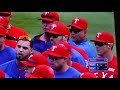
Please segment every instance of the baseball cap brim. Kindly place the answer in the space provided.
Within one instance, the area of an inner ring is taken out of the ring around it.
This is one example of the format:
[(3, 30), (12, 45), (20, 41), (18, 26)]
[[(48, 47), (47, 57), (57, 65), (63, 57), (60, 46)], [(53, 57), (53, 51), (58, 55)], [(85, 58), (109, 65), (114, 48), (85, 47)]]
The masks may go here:
[(0, 36), (6, 36), (4, 34), (0, 34)]
[(47, 33), (54, 34), (61, 35), (61, 33), (56, 32), (53, 30), (49, 30), (45, 32)]
[(47, 51), (46, 53), (51, 56), (58, 57), (62, 57), (67, 58), (67, 56), (62, 56), (54, 53), (50, 51)]
[(70, 24), (72, 25), (68, 25), (67, 27), (71, 27), (70, 26), (80, 29), (84, 29), (79, 27), (75, 25)]
[(38, 65), (31, 62), (27, 61), (26, 61), (22, 61), (20, 62), (26, 66), (36, 67), (34, 66)]
[(41, 18), (37, 20), (42, 20), (50, 22), (51, 22), (55, 21), (53, 19), (45, 18)]
[(0, 15), (11, 15), (11, 12), (0, 12)]
[(25, 77), (28, 78), (42, 78), (42, 77), (34, 75), (35, 74), (26, 74)]
[(89, 41), (96, 42), (107, 42), (102, 40), (96, 39), (91, 40)]

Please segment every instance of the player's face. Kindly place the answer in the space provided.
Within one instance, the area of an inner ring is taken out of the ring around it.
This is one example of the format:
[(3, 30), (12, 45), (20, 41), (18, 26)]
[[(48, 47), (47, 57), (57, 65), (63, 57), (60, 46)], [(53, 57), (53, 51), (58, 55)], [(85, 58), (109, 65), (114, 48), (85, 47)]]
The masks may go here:
[(57, 57), (52, 57), (50, 56), (51, 63), (50, 64), (53, 69), (57, 71), (61, 71), (62, 70), (64, 65), (66, 62), (67, 61), (63, 58)]
[(51, 44), (53, 45), (63, 41), (63, 36), (55, 34), (51, 34), (50, 37)]
[(25, 66), (25, 74), (31, 74), (33, 71), (34, 67)]
[(52, 22), (42, 21), (42, 26), (43, 32), (46, 32), (49, 28), (49, 26), (51, 23)]
[(3, 46), (5, 39), (6, 38), (0, 35), (0, 48)]
[(86, 34), (86, 31), (82, 30), (72, 27), (71, 26), (70, 33), (71, 31), (71, 36), (72, 40), (76, 43), (81, 41), (85, 38)]
[(99, 42), (95, 42), (96, 50), (97, 50), (97, 54), (101, 56), (105, 55), (108, 51), (109, 50), (109, 46), (107, 44)]
[(30, 42), (28, 41), (19, 40), (16, 46), (17, 58), (17, 60), (23, 61), (21, 60), (27, 60), (27, 59), (31, 53), (32, 51), (32, 50), (30, 46)]

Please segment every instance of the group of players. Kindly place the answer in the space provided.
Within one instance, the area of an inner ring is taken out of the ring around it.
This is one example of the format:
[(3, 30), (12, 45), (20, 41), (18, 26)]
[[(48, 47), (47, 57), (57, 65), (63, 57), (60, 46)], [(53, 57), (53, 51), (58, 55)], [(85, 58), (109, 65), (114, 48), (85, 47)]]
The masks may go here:
[[(26, 31), (10, 24), (10, 21), (14, 13), (10, 12), (0, 12), (0, 78), (118, 78), (118, 69), (117, 56), (113, 54), (112, 50), (115, 42), (114, 43), (114, 38), (112, 34), (108, 32), (102, 31), (97, 33), (95, 38), (93, 40), (89, 40), (87, 37), (88, 27), (88, 22), (85, 18), (77, 17), (73, 18), (70, 25), (66, 25), (60, 21), (60, 16), (58, 12), (44, 12), (41, 14), (41, 18), (39, 19), (42, 23), (42, 27), (43, 33), (35, 36), (31, 39), (31, 38)], [(96, 70), (96, 66), (94, 71), (90, 71), (90, 63), (89, 59), (91, 58), (96, 59), (101, 58), (100, 60), (105, 58), (106, 60), (107, 58), (107, 69), (105, 70)], [(95, 47), (93, 46), (92, 42), (94, 43)]]

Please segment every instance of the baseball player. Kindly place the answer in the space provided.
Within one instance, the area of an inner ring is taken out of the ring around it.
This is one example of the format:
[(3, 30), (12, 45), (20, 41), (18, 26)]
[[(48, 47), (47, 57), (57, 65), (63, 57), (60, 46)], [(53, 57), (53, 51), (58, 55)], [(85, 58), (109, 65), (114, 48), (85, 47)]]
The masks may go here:
[[(78, 62), (73, 61), (69, 60), (71, 61), (68, 60), (68, 65), (74, 68), (80, 72), (83, 73), (84, 72), (88, 72), (89, 69), (87, 68), (89, 68), (88, 65), (84, 66), (84, 65), (78, 63)], [(84, 58), (84, 59), (88, 61), (88, 57), (86, 53), (84, 53), (85, 51), (83, 49), (79, 48), (76, 47), (69, 44), (70, 43), (63, 42), (59, 42), (61, 43), (57, 43), (61, 45), (61, 44), (65, 46), (65, 47), (70, 49), (71, 51), (72, 48), (79, 52), (80, 54), (81, 52), (81, 54)]]
[(5, 43), (7, 43), (5, 44), (13, 48), (15, 48), (17, 43), (17, 41), (16, 40), (20, 37), (18, 36), (24, 35), (28, 35), (26, 31), (18, 27), (11, 25), (10, 22), (12, 18), (13, 14), (12, 12), (0, 12), (0, 16), (3, 16), (7, 18), (8, 22), (8, 24), (6, 28), (8, 30), (6, 32), (7, 34)]
[(16, 59), (16, 51), (12, 48), (8, 46), (5, 45), (6, 34), (6, 30), (3, 25), (0, 25), (0, 65), (6, 62)]
[(5, 63), (1, 65), (0, 66), (1, 69), (12, 78), (24, 78), (25, 76), (24, 77), (25, 73), (24, 66), (21, 62), (22, 61), (27, 60), (30, 55), (31, 55), (32, 51), (33, 42), (32, 41), (30, 37), (28, 36), (20, 36), (15, 49), (17, 54), (16, 55), (17, 59), (15, 59), (6, 63)]
[[(50, 36), (50, 41), (52, 45), (62, 42), (66, 42), (67, 43), (69, 39), (70, 35), (70, 32), (66, 25), (65, 25), (62, 23), (58, 21), (53, 22), (51, 25), (50, 23), (49, 29), (46, 33)], [(76, 48), (72, 48), (72, 55), (71, 60), (80, 63), (78, 64), (82, 64), (82, 65), (86, 66), (85, 58), (83, 57), (81, 53), (76, 50), (74, 49)], [(85, 54), (87, 53), (83, 52), (85, 50), (81, 51), (82, 52)]]
[(25, 75), (27, 79), (28, 78), (54, 78), (55, 77), (54, 72), (54, 71), (50, 66), (46, 65), (36, 65), (38, 66), (34, 67), (34, 69), (32, 73), (31, 74), (27, 74)]
[(88, 25), (88, 23), (86, 19), (82, 18), (74, 18), (72, 21), (71, 25), (68, 25), (68, 27), (70, 27), (71, 36), (72, 40), (70, 38), (69, 43), (78, 47), (84, 49), (87, 54), (89, 58), (96, 58), (97, 56), (97, 55), (96, 51), (94, 47), (87, 38), (87, 33), (88, 29), (87, 31)]
[(108, 70), (107, 71), (103, 71), (99, 72), (101, 71), (95, 72), (95, 73), (98, 78), (118, 78), (118, 69), (117, 56), (113, 54), (112, 50), (114, 45), (114, 38), (112, 34), (108, 32), (99, 32), (96, 34), (96, 38), (90, 41), (94, 42), (94, 44), (95, 44), (98, 56), (98, 58), (107, 58), (108, 60)]
[(50, 63), (52, 68), (54, 69), (55, 77), (56, 78), (80, 78), (78, 77), (82, 74), (81, 73), (72, 67), (68, 65), (68, 61), (72, 58), (71, 57), (72, 52), (62, 44), (57, 44), (59, 45), (53, 45), (49, 50), (47, 53), (50, 59), (51, 63)]
[(33, 44), (34, 42), (33, 47), (33, 53), (41, 53), (45, 51), (52, 46), (51, 45), (51, 44), (49, 40), (49, 36), (45, 33), (48, 29), (49, 28), (49, 24), (53, 23), (55, 21), (59, 21), (59, 13), (57, 12), (43, 12), (41, 15), (41, 17), (42, 18), (38, 19), (42, 21), (42, 25), (43, 33), (39, 35), (36, 35), (33, 39)]

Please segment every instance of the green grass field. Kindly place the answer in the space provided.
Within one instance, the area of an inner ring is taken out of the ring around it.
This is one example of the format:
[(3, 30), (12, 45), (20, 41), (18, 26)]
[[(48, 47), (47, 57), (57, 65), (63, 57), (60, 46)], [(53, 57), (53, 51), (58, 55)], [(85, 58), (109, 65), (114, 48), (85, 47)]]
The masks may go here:
[[(88, 37), (89, 39), (93, 39), (95, 36), (97, 32), (102, 31), (106, 31), (110, 32), (115, 36), (114, 18), (114, 16), (113, 12), (59, 12), (60, 14), (60, 21), (67, 25), (70, 24), (72, 19), (76, 17), (83, 17), (87, 19), (89, 24), (88, 31)], [(42, 33), (41, 26), (41, 21), (38, 20), (39, 17), (40, 19), (41, 12), (13, 12), (13, 17), (11, 23), (12, 24), (21, 28), (25, 29), (31, 37), (31, 38), (35, 35)], [(113, 49), (113, 51), (116, 55), (116, 43)]]

